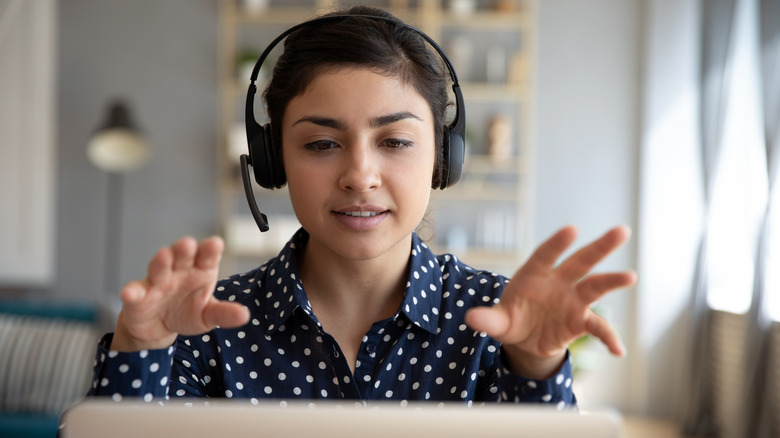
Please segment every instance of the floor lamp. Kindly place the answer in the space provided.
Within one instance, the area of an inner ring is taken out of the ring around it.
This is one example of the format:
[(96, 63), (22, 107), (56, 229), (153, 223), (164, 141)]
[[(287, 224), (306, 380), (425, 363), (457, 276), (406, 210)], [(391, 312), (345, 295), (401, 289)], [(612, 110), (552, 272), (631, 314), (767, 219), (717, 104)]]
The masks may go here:
[(103, 285), (103, 294), (112, 294), (110, 302), (116, 301), (119, 293), (119, 284), (123, 190), (124, 175), (138, 169), (146, 163), (150, 155), (149, 146), (145, 137), (134, 123), (129, 106), (124, 100), (116, 99), (109, 104), (105, 120), (90, 138), (87, 147), (87, 157), (93, 165), (107, 174), (107, 218), (105, 242), (105, 259)]

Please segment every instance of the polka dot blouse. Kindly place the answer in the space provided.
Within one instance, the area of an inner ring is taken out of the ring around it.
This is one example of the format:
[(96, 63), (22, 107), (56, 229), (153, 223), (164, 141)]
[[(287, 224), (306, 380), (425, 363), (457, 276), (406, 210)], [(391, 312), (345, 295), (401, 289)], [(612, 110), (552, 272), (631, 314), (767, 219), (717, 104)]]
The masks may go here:
[(500, 343), (482, 333), (473, 331), (463, 322), (467, 308), (496, 303), (508, 279), (495, 274), (470, 268), (451, 255), (435, 256), (417, 236), (413, 236), (410, 270), (403, 302), (394, 317), (375, 322), (363, 338), (353, 373), (334, 339), (323, 329), (309, 303), (296, 266), (296, 248), (303, 248), (309, 235), (301, 229), (277, 256), (255, 270), (220, 281), (215, 292), (217, 298), (242, 303), (250, 309), (250, 323), (238, 329), (219, 329), (197, 336), (179, 336), (174, 345), (166, 349), (125, 353), (108, 350), (112, 334), (105, 335), (98, 346), (90, 395), (109, 396), (116, 400), (131, 396), (148, 401), (180, 397), (213, 397), (246, 398), (255, 403), (263, 398), (292, 399), (414, 400), (461, 401), (468, 404), (489, 401), (550, 403), (560, 408), (577, 404), (572, 389), (572, 371), (568, 357), (560, 370), (549, 380), (527, 379), (510, 373), (502, 364)]

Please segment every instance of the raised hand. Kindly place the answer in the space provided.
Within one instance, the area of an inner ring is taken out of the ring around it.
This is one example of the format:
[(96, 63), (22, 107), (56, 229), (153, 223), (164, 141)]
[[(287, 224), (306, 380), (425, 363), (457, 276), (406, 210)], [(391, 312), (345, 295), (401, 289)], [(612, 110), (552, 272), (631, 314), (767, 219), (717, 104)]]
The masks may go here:
[(637, 280), (634, 272), (607, 273), (587, 275), (595, 265), (625, 242), (629, 237), (630, 233), (627, 227), (615, 227), (596, 240), (576, 252), (556, 267), (555, 262), (573, 242), (577, 234), (575, 228), (566, 226), (538, 247), (529, 259), (516, 273), (507, 286), (499, 303), (491, 307), (479, 307), (470, 309), (466, 316), (466, 322), (472, 329), (484, 332), (500, 342), (508, 358), (509, 366), (514, 372), (532, 378), (547, 378), (560, 366), (570, 342), (589, 333), (600, 339), (614, 355), (624, 355), (624, 348), (617, 333), (607, 321), (590, 309), (590, 305), (610, 291), (633, 285)]
[(119, 295), (124, 304), (118, 318), (111, 349), (122, 351), (136, 351), (146, 349), (163, 348), (171, 346), (178, 334), (191, 335), (206, 332), (218, 325), (227, 328), (240, 326), (246, 323), (249, 317), (248, 309), (237, 303), (216, 300), (213, 295), (217, 279), (219, 263), (224, 246), (222, 239), (214, 237), (198, 242), (190, 237), (184, 237), (169, 247), (162, 247), (149, 262), (147, 278), (126, 284)]

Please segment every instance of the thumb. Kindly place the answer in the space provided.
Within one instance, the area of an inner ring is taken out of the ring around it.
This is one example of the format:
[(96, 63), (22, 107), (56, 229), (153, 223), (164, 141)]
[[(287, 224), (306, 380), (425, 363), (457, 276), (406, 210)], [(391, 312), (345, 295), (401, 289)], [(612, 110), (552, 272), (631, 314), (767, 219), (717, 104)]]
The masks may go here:
[(250, 317), (248, 308), (240, 304), (226, 301), (222, 301), (212, 298), (212, 301), (203, 309), (203, 321), (209, 327), (219, 326), (223, 328), (236, 328), (242, 326), (248, 322)]
[(465, 320), (468, 326), (476, 331), (480, 331), (497, 340), (501, 341), (501, 337), (505, 335), (509, 330), (510, 324), (510, 320), (508, 315), (501, 307), (499, 303), (497, 305), (490, 307), (485, 306), (472, 308), (468, 310), (465, 316)]

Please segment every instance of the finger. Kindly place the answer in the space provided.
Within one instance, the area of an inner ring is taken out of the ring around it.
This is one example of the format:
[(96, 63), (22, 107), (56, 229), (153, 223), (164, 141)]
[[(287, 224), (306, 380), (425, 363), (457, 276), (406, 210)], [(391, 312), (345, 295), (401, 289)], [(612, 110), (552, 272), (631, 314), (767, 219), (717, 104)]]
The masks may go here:
[(577, 286), (578, 293), (583, 300), (588, 303), (593, 303), (609, 292), (618, 289), (631, 286), (636, 283), (637, 277), (634, 272), (623, 272), (619, 273), (615, 273), (595, 274), (588, 277), (581, 281)]
[(203, 240), (198, 246), (197, 252), (195, 256), (194, 265), (196, 268), (203, 269), (211, 269), (217, 267), (219, 264), (224, 247), (224, 242), (220, 237), (216, 236)]
[(133, 304), (142, 301), (146, 294), (146, 289), (143, 283), (136, 281), (125, 284), (120, 293), (120, 298), (123, 303), (128, 304)]
[(484, 332), (489, 336), (501, 342), (503, 336), (507, 333), (510, 327), (510, 318), (506, 311), (504, 311), (500, 304), (491, 307), (483, 306), (473, 308), (468, 310), (465, 316), (465, 321), (469, 327), (476, 331)]
[(214, 298), (203, 310), (202, 318), (205, 326), (212, 328), (219, 325), (222, 328), (236, 328), (245, 325), (249, 320), (250, 315), (248, 308), (238, 303), (218, 300)]
[(594, 312), (589, 311), (589, 316), (586, 322), (586, 330), (599, 339), (606, 345), (610, 352), (616, 356), (622, 357), (625, 353), (625, 348), (618, 334), (604, 318)]
[(174, 257), (170, 247), (162, 247), (150, 261), (147, 270), (149, 285), (151, 287), (164, 284), (169, 280), (173, 266), (173, 261)]
[(195, 255), (197, 248), (197, 243), (193, 237), (185, 237), (172, 244), (173, 257), (173, 270), (179, 270), (188, 269), (193, 266)]
[(576, 228), (572, 226), (568, 226), (561, 229), (538, 247), (533, 253), (522, 269), (526, 269), (536, 271), (548, 270), (552, 269), (558, 259), (561, 255), (573, 242), (577, 234)]
[(599, 262), (625, 242), (630, 236), (630, 229), (624, 225), (611, 229), (599, 238), (576, 252), (559, 265), (556, 270), (565, 280), (572, 281), (576, 281), (584, 276)]

